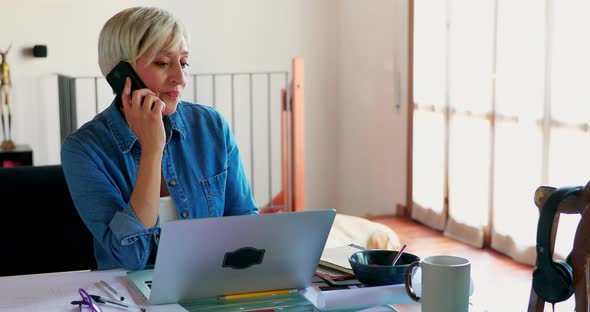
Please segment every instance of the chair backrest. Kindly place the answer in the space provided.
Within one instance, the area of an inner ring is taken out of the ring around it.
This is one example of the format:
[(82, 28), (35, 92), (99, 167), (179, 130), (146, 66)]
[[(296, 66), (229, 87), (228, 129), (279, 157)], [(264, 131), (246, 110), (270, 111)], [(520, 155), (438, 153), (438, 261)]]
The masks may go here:
[[(539, 251), (536, 268), (533, 272), (533, 281), (529, 297), (528, 312), (544, 312), (545, 300), (553, 300), (549, 296), (556, 292), (572, 286), (575, 297), (575, 311), (589, 311), (590, 293), (590, 272), (587, 264), (590, 263), (590, 240), (588, 240), (590, 232), (590, 181), (583, 187), (564, 187), (558, 188), (547, 186), (539, 186), (535, 192), (534, 197), (535, 204), (539, 209), (539, 215), (537, 251), (545, 249), (545, 253), (541, 253), (545, 260), (539, 258)], [(572, 251), (567, 262), (549, 260), (551, 265), (547, 265), (547, 251), (552, 258), (559, 221), (561, 213), (570, 214), (582, 214), (575, 233)], [(553, 205), (557, 204), (557, 211), (554, 211), (555, 207), (551, 207), (547, 216), (548, 205), (553, 200)], [(538, 235), (547, 235), (540, 244)], [(547, 280), (541, 287), (534, 284)], [(557, 202), (553, 196), (561, 192), (562, 195), (556, 196)], [(551, 222), (552, 222), (552, 229), (548, 229)], [(568, 192), (573, 189), (578, 189), (574, 192)]]
[(93, 252), (93, 238), (79, 216), (73, 204), (64, 176), (61, 165), (51, 165), (49, 166), (28, 166), (8, 168), (0, 168), (0, 200), (2, 208), (0, 214), (0, 249), (2, 253), (0, 260), (0, 276), (95, 269), (96, 265)]

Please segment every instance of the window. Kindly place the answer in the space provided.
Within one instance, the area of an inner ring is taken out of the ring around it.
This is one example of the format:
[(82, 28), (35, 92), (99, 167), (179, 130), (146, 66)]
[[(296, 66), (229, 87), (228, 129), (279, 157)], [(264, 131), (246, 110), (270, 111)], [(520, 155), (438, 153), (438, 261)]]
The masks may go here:
[[(535, 246), (538, 211), (533, 202), (534, 190), (541, 185), (563, 186), (570, 185), (584, 185), (590, 178), (590, 137), (588, 124), (590, 109), (590, 28), (590, 2), (583, 0), (548, 0), (544, 2), (533, 0), (449, 0), (445, 1), (419, 0), (414, 5), (414, 75), (413, 202), (412, 216), (422, 222), (478, 247), (489, 246), (522, 262), (532, 264), (535, 260)], [(555, 251), (563, 257), (569, 253), (579, 215), (561, 215)]]

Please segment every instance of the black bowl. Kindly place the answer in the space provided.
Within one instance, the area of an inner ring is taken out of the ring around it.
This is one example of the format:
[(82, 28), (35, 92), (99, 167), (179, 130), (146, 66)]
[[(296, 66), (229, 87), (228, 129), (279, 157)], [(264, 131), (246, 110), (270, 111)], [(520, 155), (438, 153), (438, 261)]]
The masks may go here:
[(399, 251), (383, 250), (378, 250), (365, 250), (356, 252), (349, 257), (349, 262), (358, 281), (366, 285), (375, 286), (398, 284), (403, 284), (405, 281), (405, 275), (409, 266), (412, 262), (419, 261), (419, 257), (410, 253), (404, 252), (398, 260), (395, 266), (390, 266)]

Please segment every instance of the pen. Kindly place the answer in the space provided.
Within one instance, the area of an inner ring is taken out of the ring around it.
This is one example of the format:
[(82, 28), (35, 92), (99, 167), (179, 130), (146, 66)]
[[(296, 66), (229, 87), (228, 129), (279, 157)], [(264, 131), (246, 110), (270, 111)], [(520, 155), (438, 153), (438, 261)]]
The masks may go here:
[[(136, 309), (141, 312), (146, 312), (146, 309), (141, 307), (126, 303), (117, 302), (105, 299), (97, 295), (90, 295), (91, 298), (98, 304), (117, 307), (119, 308), (130, 309)], [(72, 301), (71, 304), (76, 305), (84, 304), (84, 301)]]
[(233, 300), (240, 299), (253, 298), (267, 296), (277, 295), (288, 294), (297, 292), (297, 289), (280, 289), (282, 290), (263, 291), (259, 292), (247, 293), (241, 294), (227, 295), (220, 297), (220, 299), (227, 300)]
[(90, 295), (97, 303), (102, 304), (115, 306), (123, 308), (128, 308), (126, 309), (134, 308), (142, 312), (145, 312), (146, 310), (145, 308), (141, 308), (141, 307), (126, 303), (117, 302), (106, 299), (96, 295)]
[(104, 286), (104, 287), (110, 295), (117, 299), (121, 301), (124, 301), (125, 297), (119, 295), (117, 291), (104, 281), (100, 279), (99, 283)]

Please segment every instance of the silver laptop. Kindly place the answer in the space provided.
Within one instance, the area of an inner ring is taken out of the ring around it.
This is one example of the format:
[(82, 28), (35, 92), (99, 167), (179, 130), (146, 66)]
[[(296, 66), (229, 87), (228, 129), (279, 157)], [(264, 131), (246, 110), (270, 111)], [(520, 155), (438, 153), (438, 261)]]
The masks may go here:
[(311, 211), (195, 219), (171, 221), (163, 224), (154, 269), (128, 272), (127, 276), (151, 304), (176, 303), (194, 299), (219, 297), (226, 295), (283, 289), (300, 289), (310, 286), (311, 282), (336, 214), (335, 210)]

